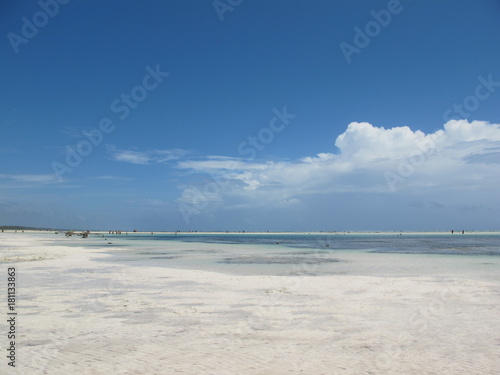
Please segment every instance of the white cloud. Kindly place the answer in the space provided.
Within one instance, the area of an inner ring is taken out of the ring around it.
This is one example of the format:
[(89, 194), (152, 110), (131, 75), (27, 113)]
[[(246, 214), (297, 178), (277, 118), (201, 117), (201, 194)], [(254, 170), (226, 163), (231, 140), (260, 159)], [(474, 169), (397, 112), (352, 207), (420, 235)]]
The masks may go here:
[(54, 174), (0, 174), (0, 179), (6, 180), (10, 182), (24, 183), (29, 184), (46, 184), (60, 182)]
[(103, 175), (99, 176), (93, 177), (90, 179), (99, 180), (110, 180), (127, 181), (132, 180), (132, 178), (119, 176), (109, 175)]
[(111, 160), (128, 163), (142, 165), (157, 163), (165, 163), (173, 160), (177, 160), (188, 155), (191, 151), (179, 149), (157, 150), (138, 151), (134, 150), (121, 150), (112, 145), (107, 145), (107, 150), (110, 154)]
[(83, 137), (82, 131), (83, 129), (76, 128), (74, 127), (66, 126), (62, 128), (61, 127), (60, 132), (63, 134), (69, 137), (74, 138), (79, 138)]
[(113, 160), (118, 161), (135, 164), (149, 164), (151, 160), (151, 158), (143, 153), (132, 151), (126, 150), (122, 150), (124, 151), (118, 151), (113, 154), (112, 157)]
[(426, 143), (433, 135), (426, 135), (420, 131), (413, 131), (407, 126), (388, 129), (381, 127), (376, 127), (366, 122), (360, 123), (354, 122), (348, 125), (348, 129), (336, 139), (335, 144), (341, 151), (341, 156), (366, 162), (379, 159), (408, 156), (419, 151), (419, 144)]
[[(398, 190), (406, 191), (426, 189), (476, 189), (489, 188), (500, 182), (500, 125), (480, 121), (452, 120), (444, 125), (443, 129), (427, 134), (418, 130), (414, 131), (406, 126), (387, 129), (366, 123), (353, 122), (336, 138), (337, 153), (321, 153), (294, 161), (262, 162), (254, 160), (213, 156), (200, 160), (186, 160), (178, 163), (177, 167), (196, 173), (210, 174), (212, 181), (219, 185), (217, 200), (224, 199), (237, 205), (247, 203), (276, 205), (280, 202), (299, 202), (301, 196), (321, 193), (350, 192), (388, 193)], [(187, 203), (192, 197), (192, 192), (188, 194), (184, 191), (181, 200)], [(198, 190), (203, 192), (203, 185)]]
[(219, 156), (208, 156), (201, 160), (185, 160), (178, 163), (177, 166), (182, 169), (189, 169), (201, 172), (222, 171), (222, 170), (229, 171), (242, 170), (265, 169), (267, 166), (257, 163), (250, 163), (247, 159)]

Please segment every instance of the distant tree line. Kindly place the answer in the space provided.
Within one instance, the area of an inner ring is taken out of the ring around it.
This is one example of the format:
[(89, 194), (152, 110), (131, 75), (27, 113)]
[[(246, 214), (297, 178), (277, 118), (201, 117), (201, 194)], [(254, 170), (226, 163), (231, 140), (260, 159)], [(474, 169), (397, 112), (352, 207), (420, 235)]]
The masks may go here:
[(48, 228), (31, 227), (23, 226), (0, 226), (0, 229), (3, 230), (35, 230), (44, 231), (42, 230), (49, 231), (56, 230), (58, 229)]

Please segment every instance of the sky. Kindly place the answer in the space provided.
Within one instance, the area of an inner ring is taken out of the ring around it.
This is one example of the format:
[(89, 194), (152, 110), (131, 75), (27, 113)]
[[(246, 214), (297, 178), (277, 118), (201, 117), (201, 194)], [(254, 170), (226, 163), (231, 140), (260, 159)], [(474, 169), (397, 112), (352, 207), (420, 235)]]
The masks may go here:
[(469, 230), (500, 230), (500, 109), (500, 2), (492, 0), (391, 0), (387, 1), (267, 0), (139, 0), (55, 0), (23, 1), (5, 0), (0, 5), (0, 224), (57, 228), (162, 231), (180, 230), (217, 231)]

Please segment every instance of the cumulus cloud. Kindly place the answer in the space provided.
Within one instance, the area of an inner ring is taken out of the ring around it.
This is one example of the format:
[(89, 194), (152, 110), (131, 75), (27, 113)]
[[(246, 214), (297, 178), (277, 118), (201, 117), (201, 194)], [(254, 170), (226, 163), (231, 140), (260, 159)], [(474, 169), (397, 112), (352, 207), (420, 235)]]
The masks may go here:
[[(453, 120), (444, 124), (443, 128), (428, 134), (405, 126), (386, 129), (364, 122), (351, 122), (335, 141), (338, 152), (324, 152), (292, 161), (270, 162), (218, 156), (210, 156), (200, 160), (185, 160), (178, 163), (177, 167), (195, 173), (209, 174), (210, 178), (205, 184), (217, 186), (217, 200), (224, 198), (237, 204), (244, 202), (256, 202), (273, 205), (277, 202), (292, 202), (297, 205), (302, 196), (320, 193), (353, 192), (388, 193), (399, 190), (432, 189), (448, 187), (455, 189), (478, 189), (495, 186), (499, 182), (500, 146), (500, 125), (481, 121)], [(189, 187), (189, 192), (185, 190), (180, 200), (186, 202), (193, 199), (193, 187)], [(203, 186), (198, 186), (197, 199), (203, 196)]]

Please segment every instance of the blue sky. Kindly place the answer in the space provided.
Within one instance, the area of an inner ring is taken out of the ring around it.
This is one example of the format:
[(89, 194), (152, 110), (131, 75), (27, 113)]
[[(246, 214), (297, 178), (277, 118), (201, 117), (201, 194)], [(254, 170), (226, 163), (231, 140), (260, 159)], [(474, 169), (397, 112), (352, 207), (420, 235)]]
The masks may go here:
[(258, 1), (69, 1), (46, 0), (21, 2), (5, 1), (0, 5), (0, 76), (0, 225), (133, 230), (422, 230), (499, 229), (500, 115), (500, 4), (494, 0), (470, 1)]

